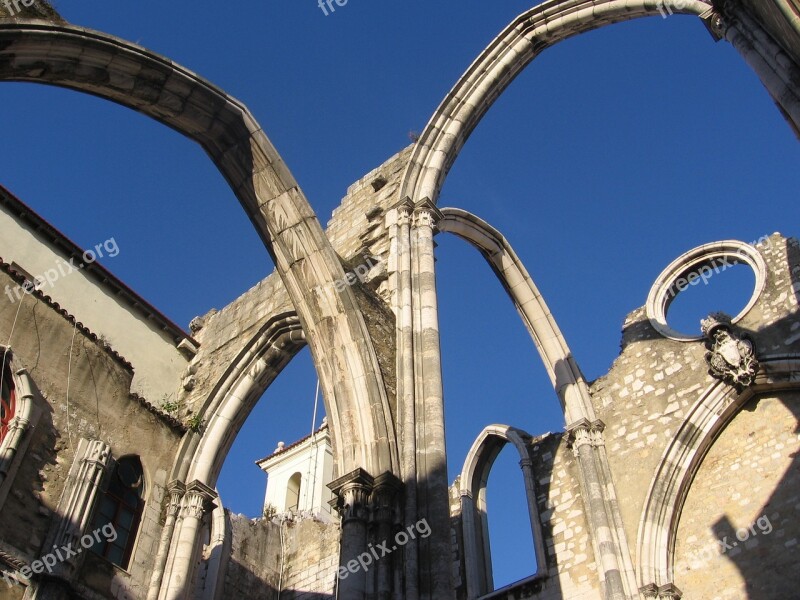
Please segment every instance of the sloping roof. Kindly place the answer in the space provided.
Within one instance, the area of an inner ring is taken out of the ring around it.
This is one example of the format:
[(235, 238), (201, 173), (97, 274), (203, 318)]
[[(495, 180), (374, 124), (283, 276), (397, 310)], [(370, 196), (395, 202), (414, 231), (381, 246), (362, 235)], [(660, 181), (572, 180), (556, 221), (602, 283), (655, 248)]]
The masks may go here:
[(322, 431), (328, 429), (328, 423), (323, 421), (323, 424), (314, 432), (279, 450), (277, 450), (264, 458), (255, 461), (259, 466), (263, 463), (287, 452), (301, 445)]
[[(117, 296), (122, 298), (131, 308), (159, 326), (161, 330), (170, 334), (173, 342), (177, 345), (184, 339), (199, 347), (199, 343), (186, 332), (96, 261), (84, 265), (81, 270), (90, 274), (101, 285), (109, 289)], [(6, 188), (0, 184), (0, 203), (8, 208), (12, 214), (32, 228), (35, 233), (44, 237), (69, 258), (73, 258), (79, 262), (84, 250), (35, 212)]]
[[(32, 289), (29, 294), (35, 297), (51, 308), (100, 347), (117, 362), (129, 371), (133, 371), (133, 365), (99, 337), (90, 330), (50, 297), (38, 290)], [(161, 410), (136, 393), (129, 393), (129, 399), (138, 403), (165, 422), (168, 426), (182, 434), (188, 432), (188, 427), (179, 420)], [(5, 272), (21, 286), (25, 283), (26, 277), (14, 270), (12, 266), (0, 258), (0, 271)]]

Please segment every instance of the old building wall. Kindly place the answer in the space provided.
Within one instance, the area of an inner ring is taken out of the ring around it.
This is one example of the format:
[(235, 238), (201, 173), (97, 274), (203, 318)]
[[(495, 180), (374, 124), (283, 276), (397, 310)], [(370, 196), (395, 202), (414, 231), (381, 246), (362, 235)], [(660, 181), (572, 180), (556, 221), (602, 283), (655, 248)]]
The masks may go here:
[(321, 600), (334, 597), (338, 564), (339, 528), (338, 522), (324, 523), (311, 519), (280, 522), (263, 519), (251, 520), (244, 515), (229, 514), (232, 538), (232, 550), (225, 578), (224, 598), (257, 598), (267, 600), (277, 600), (279, 587), (281, 600)]
[[(224, 308), (211, 311), (195, 320), (193, 334), (201, 344), (200, 351), (192, 361), (184, 381), (191, 377), (191, 389), (183, 388), (178, 397), (183, 410), (178, 415), (185, 417), (198, 411), (234, 360), (269, 319), (279, 314), (294, 311), (282, 281), (277, 273), (273, 272)], [(369, 289), (377, 291), (385, 303), (388, 297), (386, 270), (388, 266), (389, 246), (383, 215), (396, 201), (395, 197), (410, 151), (406, 149), (394, 156), (349, 187), (340, 205), (334, 210), (326, 231), (333, 246), (343, 260), (346, 272), (351, 273), (357, 268), (367, 266), (364, 253), (378, 258), (368, 274), (356, 279), (358, 285), (363, 281)], [(381, 318), (389, 316), (373, 294), (366, 290), (359, 290), (357, 297), (365, 312), (377, 315), (368, 325), (381, 348), (379, 360), (385, 379), (390, 382), (394, 379), (393, 340), (385, 329), (393, 330), (393, 324), (380, 322)], [(377, 180), (386, 181), (377, 192), (371, 184)]]
[[(24, 296), (21, 303), (0, 302), (0, 337), (11, 342), (14, 369), (26, 368), (35, 386), (34, 402), (41, 413), (38, 423), (27, 434), (31, 437), (0, 514), (0, 549), (28, 565), (48, 551), (43, 545), (53, 525), (61, 516), (56, 512), (80, 438), (101, 440), (109, 444), (114, 458), (131, 454), (140, 456), (145, 472), (145, 507), (135, 552), (126, 572), (85, 553), (80, 586), (86, 586), (108, 597), (140, 597), (146, 588), (160, 536), (162, 504), (168, 473), (182, 430), (178, 424), (151, 410), (145, 402), (130, 392), (132, 373), (128, 362), (67, 314), (39, 293)], [(20, 278), (10, 275), (4, 262), (0, 275), (0, 286), (15, 285)]]

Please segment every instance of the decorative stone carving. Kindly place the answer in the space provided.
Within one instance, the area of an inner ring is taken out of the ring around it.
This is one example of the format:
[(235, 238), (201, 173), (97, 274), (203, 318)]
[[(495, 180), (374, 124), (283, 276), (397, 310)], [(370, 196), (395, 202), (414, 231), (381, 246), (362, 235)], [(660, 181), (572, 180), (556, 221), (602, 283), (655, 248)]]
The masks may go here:
[(167, 517), (176, 517), (181, 507), (181, 501), (186, 491), (186, 486), (181, 482), (177, 480), (174, 480), (168, 484), (167, 489), (169, 495), (169, 501), (167, 507)]
[(599, 419), (592, 422), (584, 418), (567, 427), (567, 441), (568, 445), (577, 456), (581, 447), (585, 445), (595, 447), (604, 446), (604, 439), (602, 434), (605, 428), (605, 424)]
[(730, 317), (724, 313), (712, 313), (708, 318), (701, 321), (701, 328), (706, 339), (706, 345), (709, 350), (704, 356), (709, 366), (709, 375), (733, 385), (739, 391), (753, 383), (759, 366), (756, 356), (755, 344), (749, 336), (735, 332)]
[(399, 520), (399, 498), (402, 487), (402, 482), (389, 471), (375, 478), (374, 483), (374, 487), (371, 498), (372, 516), (375, 521), (381, 523), (392, 523)]
[(681, 600), (682, 596), (682, 591), (673, 584), (672, 583), (663, 585), (658, 588), (658, 596), (659, 600)]
[[(75, 548), (80, 548), (79, 539), (87, 531), (103, 478), (113, 461), (110, 446), (101, 440), (80, 439), (65, 487), (55, 513), (57, 519), (53, 524), (48, 540), (44, 547), (48, 549), (52, 546)], [(53, 569), (53, 575), (69, 579), (79, 565), (78, 558), (83, 556), (79, 554), (60, 562)]]
[(435, 229), (437, 224), (443, 217), (442, 213), (427, 197), (417, 204), (414, 208), (414, 220), (413, 224), (415, 228), (424, 227)]
[(337, 495), (335, 507), (341, 516), (343, 525), (351, 521), (366, 521), (368, 517), (370, 495), (374, 486), (374, 478), (365, 471), (360, 468), (332, 482), (327, 486)]
[(725, 38), (728, 25), (720, 12), (713, 8), (710, 8), (700, 16), (701, 21), (702, 21), (716, 42)]
[(182, 505), (180, 511), (180, 519), (193, 518), (199, 520), (208, 512), (213, 508), (213, 501), (216, 497), (216, 492), (206, 485), (199, 481), (193, 481), (186, 487), (186, 491), (182, 499)]
[(654, 584), (649, 584), (642, 587), (640, 591), (645, 599), (646, 600), (658, 600), (658, 586)]

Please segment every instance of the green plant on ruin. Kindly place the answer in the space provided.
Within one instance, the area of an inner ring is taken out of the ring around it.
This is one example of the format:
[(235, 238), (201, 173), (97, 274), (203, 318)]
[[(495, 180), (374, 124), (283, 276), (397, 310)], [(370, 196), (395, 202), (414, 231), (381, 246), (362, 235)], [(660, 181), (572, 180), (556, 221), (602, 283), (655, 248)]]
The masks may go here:
[(169, 400), (173, 394), (164, 394), (161, 400), (161, 410), (168, 414), (172, 414), (176, 412), (180, 409), (180, 404), (176, 401)]
[(187, 422), (188, 429), (194, 432), (198, 432), (202, 429), (204, 425), (204, 421), (198, 413), (189, 418)]

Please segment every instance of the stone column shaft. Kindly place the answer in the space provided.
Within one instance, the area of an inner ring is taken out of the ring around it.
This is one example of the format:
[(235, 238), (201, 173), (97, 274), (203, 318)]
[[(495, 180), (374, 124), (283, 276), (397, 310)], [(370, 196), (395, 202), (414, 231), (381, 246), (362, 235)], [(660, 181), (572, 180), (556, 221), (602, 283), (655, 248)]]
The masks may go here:
[(195, 480), (187, 486), (186, 491), (181, 501), (175, 538), (171, 546), (166, 568), (158, 600), (184, 600), (191, 597), (191, 576), (196, 559), (199, 545), (199, 533), (204, 516), (213, 506), (212, 502), (216, 495), (215, 491), (199, 481)]
[(728, 40), (755, 72), (774, 100), (782, 109), (798, 135), (800, 135), (800, 85), (797, 80), (800, 76), (800, 69), (773, 39), (755, 20), (739, 2), (729, 2), (725, 4), (724, 15), (715, 14), (710, 17), (712, 32)]
[[(454, 597), (452, 578), (450, 525), (442, 380), (433, 236), (436, 223), (442, 215), (431, 202), (424, 200), (415, 207), (413, 228), (411, 234), (412, 264), (415, 402), (417, 446), (417, 517), (426, 519), (432, 533), (428, 538), (419, 540), (419, 593), (422, 600), (443, 600)], [(407, 526), (413, 525), (406, 515)]]
[(361, 468), (345, 475), (330, 483), (329, 488), (337, 495), (336, 506), (341, 518), (340, 559), (340, 573), (344, 574), (338, 579), (338, 597), (344, 599), (365, 600), (367, 591), (367, 573), (357, 560), (361, 553), (367, 554), (368, 535), (367, 526), (369, 512), (368, 508), (369, 500), (374, 484), (374, 478)]
[[(414, 344), (412, 294), (412, 266), (411, 225), (413, 205), (409, 200), (396, 207), (397, 214), (396, 231), (397, 239), (396, 244), (398, 283), (396, 314), (397, 322), (397, 388), (399, 429), (401, 449), (401, 474), (405, 488), (404, 515), (406, 523), (417, 521), (417, 455), (414, 362)], [(417, 539), (413, 539), (403, 547), (404, 599), (409, 600), (419, 600), (418, 573), (419, 568)]]
[(602, 434), (603, 425), (601, 421), (590, 422), (585, 419), (567, 428), (568, 433), (581, 473), (581, 488), (587, 515), (593, 536), (593, 544), (599, 561), (598, 570), (601, 575), (604, 586), (606, 600), (626, 600), (630, 598), (625, 590), (620, 562), (620, 552), (609, 511), (606, 482), (602, 480), (598, 468), (597, 445), (597, 437)]
[(169, 553), (170, 541), (174, 533), (178, 515), (181, 505), (181, 501), (186, 490), (186, 486), (178, 480), (174, 480), (168, 484), (167, 490), (170, 496), (166, 514), (165, 523), (162, 531), (158, 548), (158, 553), (155, 560), (153, 575), (152, 574), (148, 591), (147, 600), (157, 600)]

